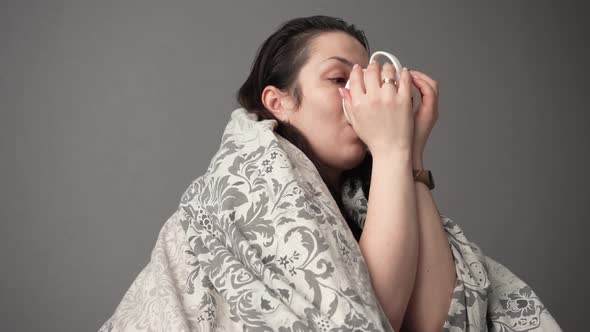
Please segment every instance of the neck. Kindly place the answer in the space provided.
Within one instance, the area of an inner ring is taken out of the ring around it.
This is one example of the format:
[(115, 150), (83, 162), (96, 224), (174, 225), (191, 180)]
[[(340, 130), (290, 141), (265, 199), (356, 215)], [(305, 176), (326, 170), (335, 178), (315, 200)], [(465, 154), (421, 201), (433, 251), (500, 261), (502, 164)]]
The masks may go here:
[(341, 188), (340, 187), (340, 183), (341, 179), (342, 171), (337, 169), (327, 169), (325, 173), (325, 179), (326, 183), (332, 192), (332, 194), (336, 196), (335, 198), (337, 198), (340, 193)]

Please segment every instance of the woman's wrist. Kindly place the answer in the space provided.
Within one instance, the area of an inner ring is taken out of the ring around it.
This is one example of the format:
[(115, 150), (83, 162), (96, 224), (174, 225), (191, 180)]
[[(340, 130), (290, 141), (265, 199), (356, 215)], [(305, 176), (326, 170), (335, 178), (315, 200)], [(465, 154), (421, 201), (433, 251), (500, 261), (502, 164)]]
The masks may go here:
[(387, 153), (382, 153), (373, 155), (373, 163), (384, 163), (389, 165), (393, 165), (410, 168), (413, 166), (412, 157), (411, 153), (408, 151), (399, 150), (395, 150)]
[(424, 169), (423, 162), (422, 158), (414, 158), (412, 162), (413, 169)]

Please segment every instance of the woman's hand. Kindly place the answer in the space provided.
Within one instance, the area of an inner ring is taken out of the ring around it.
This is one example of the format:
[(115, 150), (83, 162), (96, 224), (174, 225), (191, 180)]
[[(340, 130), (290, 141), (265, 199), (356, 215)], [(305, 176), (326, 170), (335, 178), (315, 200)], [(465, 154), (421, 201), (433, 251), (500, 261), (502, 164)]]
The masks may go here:
[(433, 127), (438, 118), (438, 83), (427, 75), (415, 70), (410, 70), (413, 83), (420, 91), (422, 98), (422, 102), (418, 109), (414, 115), (414, 134), (412, 151), (413, 167), (416, 169), (423, 168), (423, 153), (424, 147)]
[(400, 81), (397, 90), (395, 85), (390, 83), (381, 83), (382, 77), (395, 78), (393, 64), (385, 63), (381, 72), (380, 63), (376, 61), (368, 65), (364, 78), (362, 68), (358, 65), (352, 69), (350, 76), (350, 89), (342, 88), (343, 97), (347, 112), (351, 120), (351, 125), (359, 137), (367, 146), (373, 156), (401, 151), (405, 153), (411, 153), (414, 128), (410, 94), (411, 78), (408, 70), (403, 70), (400, 74)]

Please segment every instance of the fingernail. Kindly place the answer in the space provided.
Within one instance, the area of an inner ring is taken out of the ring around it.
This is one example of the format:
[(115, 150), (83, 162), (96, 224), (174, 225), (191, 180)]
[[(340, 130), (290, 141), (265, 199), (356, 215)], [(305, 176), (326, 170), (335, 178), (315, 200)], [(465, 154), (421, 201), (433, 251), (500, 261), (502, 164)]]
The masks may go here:
[(409, 70), (405, 67), (404, 66), (402, 70), (405, 71)]
[(343, 91), (342, 92), (342, 88), (339, 87), (338, 90), (342, 98), (344, 98), (345, 97)]
[(352, 68), (353, 70), (357, 68), (358, 66), (358, 64), (354, 64)]

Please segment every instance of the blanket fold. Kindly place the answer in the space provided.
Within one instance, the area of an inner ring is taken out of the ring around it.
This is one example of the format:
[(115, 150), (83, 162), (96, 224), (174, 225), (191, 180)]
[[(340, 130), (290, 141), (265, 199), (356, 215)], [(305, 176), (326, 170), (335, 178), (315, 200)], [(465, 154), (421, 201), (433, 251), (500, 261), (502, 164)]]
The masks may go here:
[[(261, 120), (241, 107), (232, 112), (220, 144), (205, 173), (194, 180), (181, 196), (179, 206), (163, 225), (148, 263), (132, 283), (114, 312), (98, 331), (122, 331), (393, 331), (372, 287), (366, 263), (345, 218), (362, 228), (366, 217), (367, 201), (359, 178), (346, 178), (342, 192), (344, 209), (340, 210), (314, 165), (302, 151), (274, 131), (278, 121), (269, 119)], [(457, 277), (447, 320), (443, 329), (447, 331), (561, 331), (554, 319), (532, 289), (504, 266), (483, 254), (476, 244), (467, 240), (459, 226), (442, 213), (441, 218), (455, 262)]]

